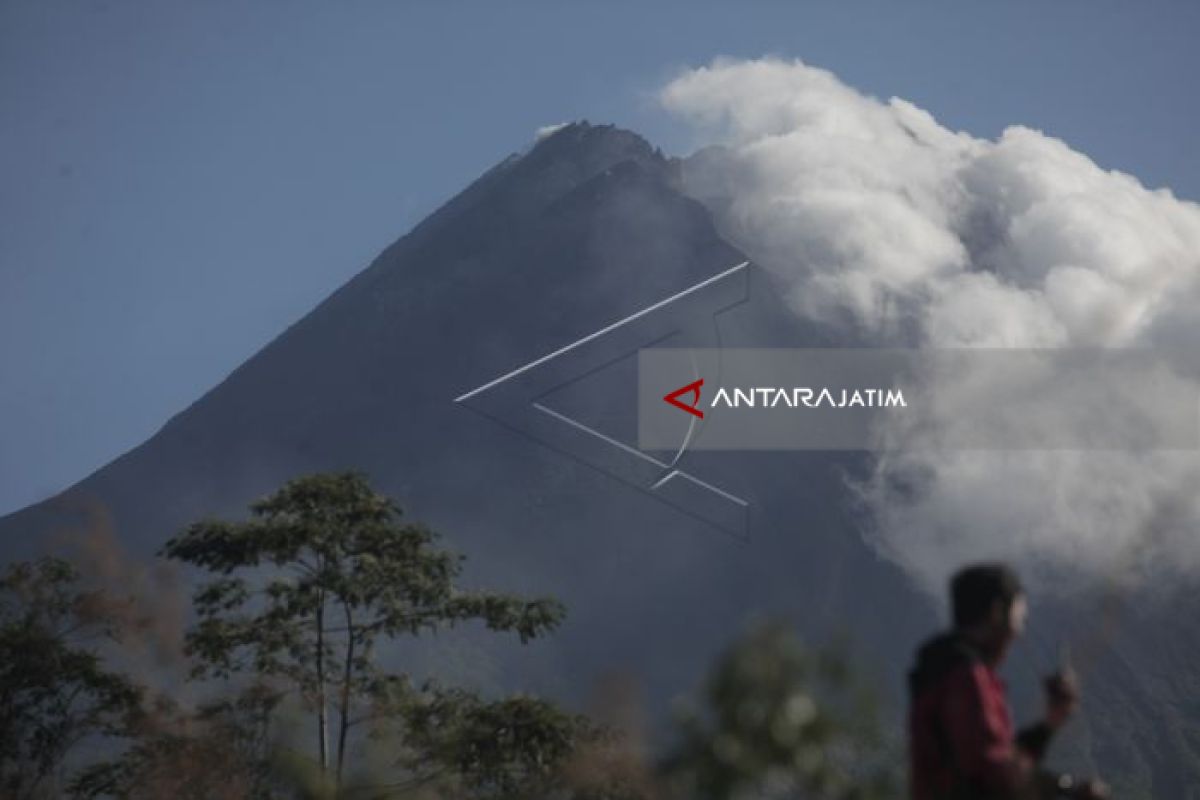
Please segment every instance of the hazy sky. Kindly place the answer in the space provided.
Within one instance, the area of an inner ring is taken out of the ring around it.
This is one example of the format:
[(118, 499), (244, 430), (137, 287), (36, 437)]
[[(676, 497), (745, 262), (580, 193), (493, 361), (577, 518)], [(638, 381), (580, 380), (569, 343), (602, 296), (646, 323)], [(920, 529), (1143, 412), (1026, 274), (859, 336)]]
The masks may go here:
[(654, 104), (653, 92), (683, 69), (722, 55), (799, 57), (874, 95), (908, 97), (950, 127), (993, 138), (1008, 124), (1023, 123), (1062, 138), (1100, 163), (1200, 200), (1199, 4), (1133, 2), (717, 3), (539, 3), (63, 2), (0, 0), (0, 514), (55, 493), (142, 441), (479, 173), (527, 143), (537, 127), (579, 117), (633, 127), (672, 153), (697, 145)]

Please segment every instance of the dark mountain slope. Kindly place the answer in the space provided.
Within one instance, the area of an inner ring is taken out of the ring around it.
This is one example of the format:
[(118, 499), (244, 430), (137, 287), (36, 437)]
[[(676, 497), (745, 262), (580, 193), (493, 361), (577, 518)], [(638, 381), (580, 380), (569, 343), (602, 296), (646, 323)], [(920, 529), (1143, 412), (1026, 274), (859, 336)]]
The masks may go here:
[[(150, 554), (185, 523), (201, 515), (241, 513), (247, 502), (298, 472), (346, 467), (363, 468), (414, 515), (443, 530), (470, 555), (478, 578), (518, 589), (556, 592), (570, 604), (571, 623), (552, 645), (557, 659), (530, 656), (583, 691), (594, 674), (627, 668), (645, 679), (656, 702), (693, 684), (714, 648), (731, 638), (748, 613), (805, 613), (811, 627), (864, 628), (889, 640), (906, 614), (916, 619), (896, 645), (932, 622), (926, 606), (891, 567), (878, 561), (845, 526), (837, 491), (842, 477), (829, 458), (813, 455), (696, 460), (695, 469), (752, 501), (756, 520), (748, 546), (606, 476), (454, 404), (451, 398), (745, 260), (717, 236), (705, 209), (675, 189), (672, 165), (633, 133), (576, 124), (541, 142), (526, 156), (506, 160), (382, 254), (374, 263), (143, 444), (55, 499), (0, 521), (0, 534), (11, 551), (62, 525), (63, 510), (84, 499), (106, 508), (125, 545)], [(727, 345), (798, 345), (807, 337), (758, 280), (753, 302), (722, 318)], [(614, 406), (613, 425), (633, 418), (631, 361), (613, 366), (610, 395), (596, 401)], [(871, 596), (843, 591), (846, 574), (905, 599), (884, 623)]]

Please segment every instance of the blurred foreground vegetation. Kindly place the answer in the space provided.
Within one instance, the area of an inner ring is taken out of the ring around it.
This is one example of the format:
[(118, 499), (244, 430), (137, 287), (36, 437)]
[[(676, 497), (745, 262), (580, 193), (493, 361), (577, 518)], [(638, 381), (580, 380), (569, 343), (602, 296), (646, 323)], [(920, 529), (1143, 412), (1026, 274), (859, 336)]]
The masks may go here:
[(458, 585), (463, 558), (439, 545), (436, 533), (401, 518), (400, 510), (355, 472), (300, 477), (251, 507), (246, 521), (200, 520), (167, 543), (160, 556), (199, 573), (180, 658), (186, 692), (163, 689), (164, 681), (141, 681), (125, 671), (124, 648), (146, 627), (140, 615), (148, 601), (114, 587), (96, 588), (69, 562), (55, 557), (9, 565), (0, 581), (0, 798), (331, 798), (639, 800), (898, 797), (895, 761), (879, 731), (871, 698), (838, 654), (808, 651), (785, 625), (761, 623), (719, 657), (695, 702), (677, 713), (671, 745), (650, 753), (635, 732), (600, 723), (529, 694), (495, 698), (388, 669), (383, 652), (396, 641), (471, 621), (524, 642), (552, 633), (566, 612), (557, 600), (468, 590)]

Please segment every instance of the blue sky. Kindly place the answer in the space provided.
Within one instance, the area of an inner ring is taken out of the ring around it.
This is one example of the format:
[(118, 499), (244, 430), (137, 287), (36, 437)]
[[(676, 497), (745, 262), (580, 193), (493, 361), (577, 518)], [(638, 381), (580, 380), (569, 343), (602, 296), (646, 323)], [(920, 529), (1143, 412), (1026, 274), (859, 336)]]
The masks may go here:
[(1200, 4), (1147, 2), (679, 3), (133, 2), (2, 0), (0, 21), (0, 514), (57, 492), (141, 441), (370, 261), (375, 254), (497, 160), (527, 145), (537, 127), (579, 117), (632, 127), (674, 154), (700, 144), (655, 106), (654, 89), (683, 70), (721, 55), (801, 57), (871, 94), (910, 98), (950, 127), (993, 138), (1008, 124), (1024, 123), (1066, 140), (1105, 167), (1119, 169), (1193, 200), (1200, 199), (1200, 117), (1195, 82), (1200, 73)]

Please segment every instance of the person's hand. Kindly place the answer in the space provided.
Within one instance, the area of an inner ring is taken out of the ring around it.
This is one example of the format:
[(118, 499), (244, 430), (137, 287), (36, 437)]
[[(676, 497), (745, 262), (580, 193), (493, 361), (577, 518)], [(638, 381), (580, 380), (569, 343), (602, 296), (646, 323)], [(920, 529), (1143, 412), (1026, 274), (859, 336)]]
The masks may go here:
[(1108, 800), (1112, 797), (1109, 788), (1105, 783), (1096, 779), (1089, 779), (1083, 781), (1076, 786), (1070, 797), (1080, 800)]
[(1044, 686), (1046, 694), (1046, 722), (1053, 728), (1057, 728), (1064, 724), (1076, 710), (1079, 700), (1078, 682), (1073, 670), (1067, 668), (1047, 677), (1044, 682)]

